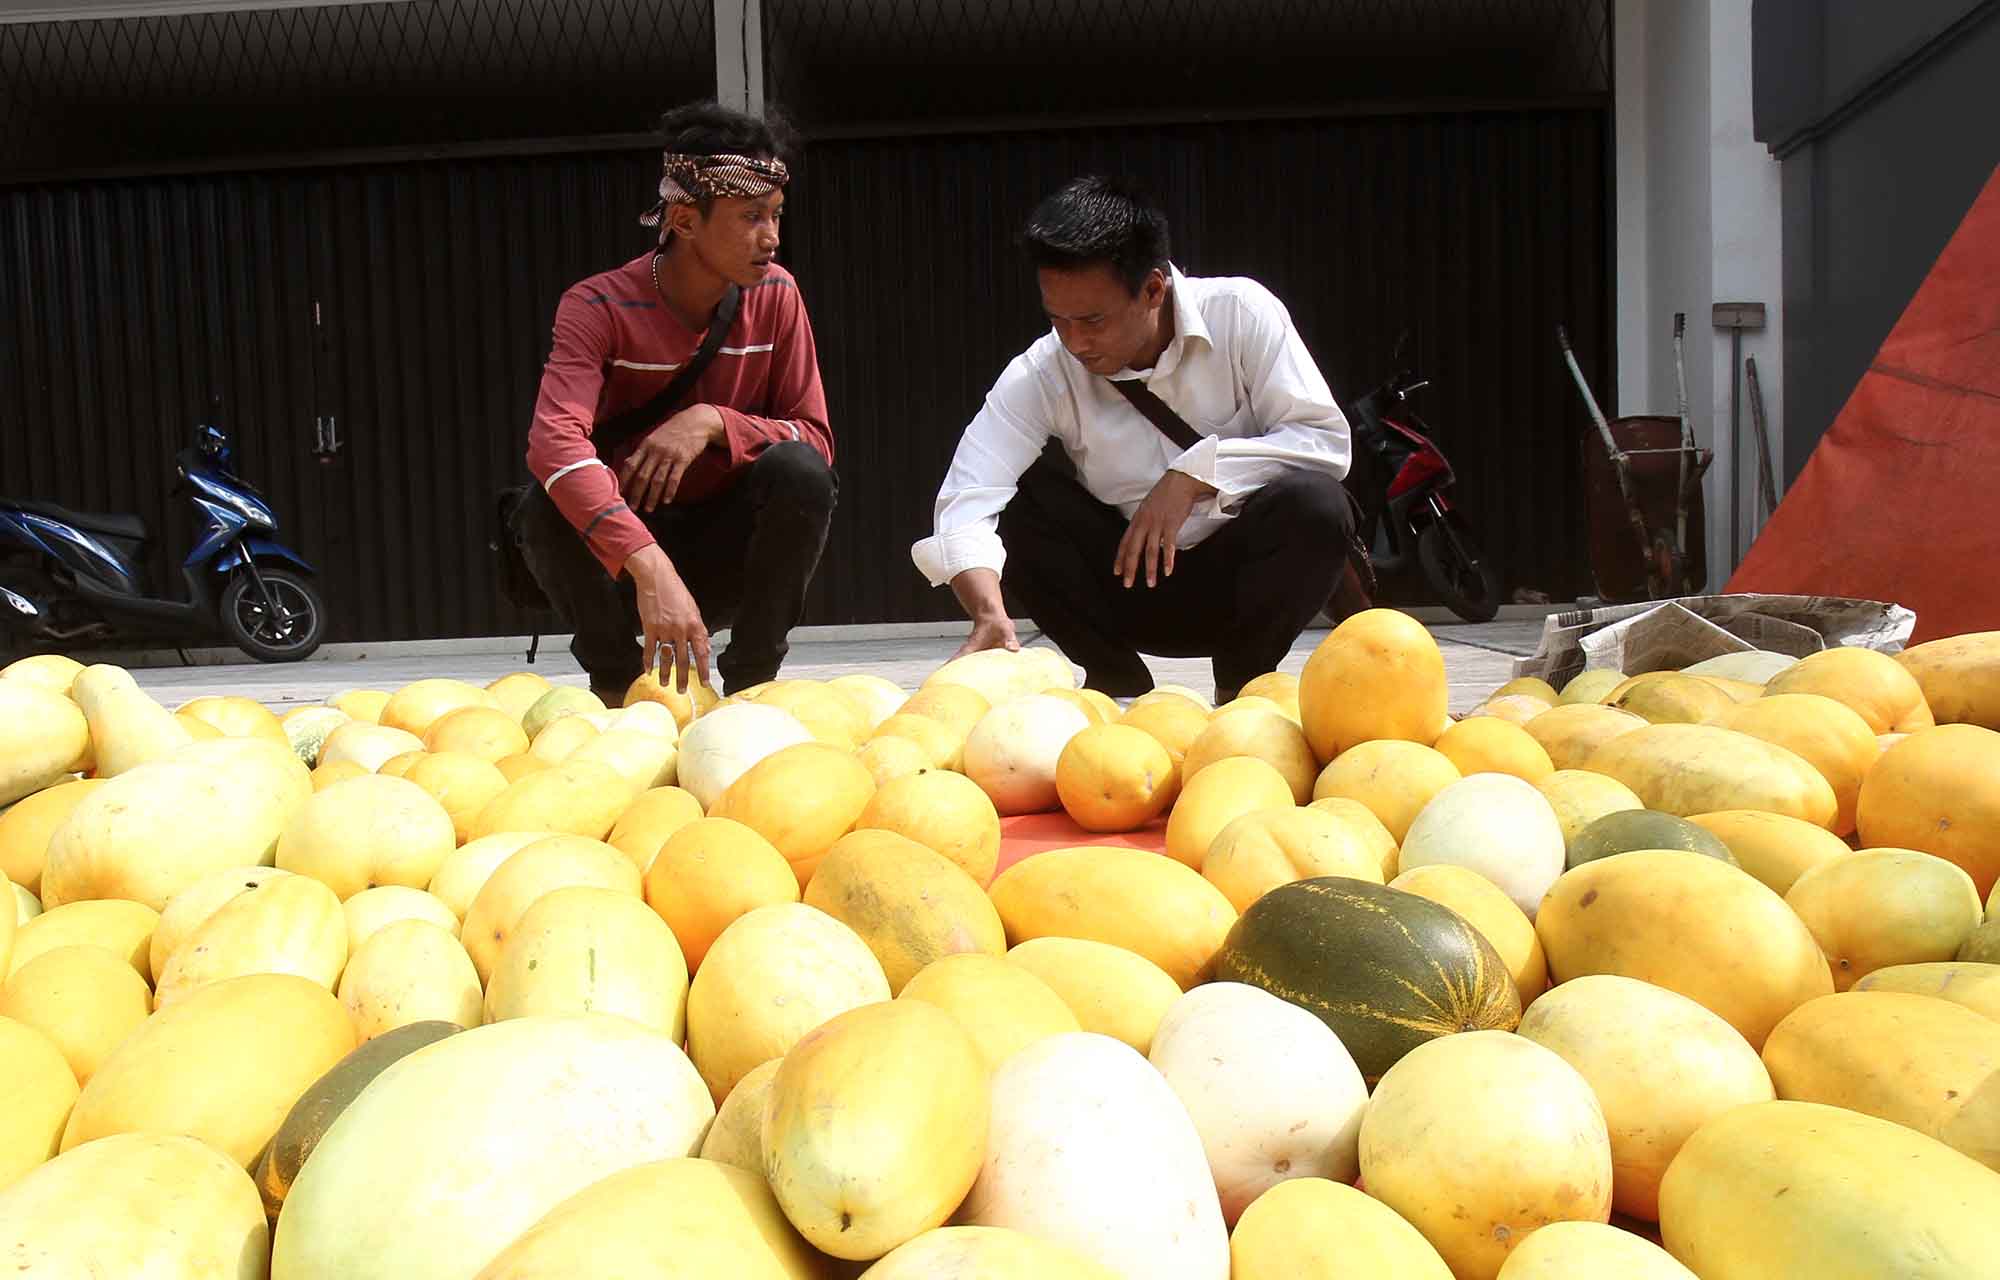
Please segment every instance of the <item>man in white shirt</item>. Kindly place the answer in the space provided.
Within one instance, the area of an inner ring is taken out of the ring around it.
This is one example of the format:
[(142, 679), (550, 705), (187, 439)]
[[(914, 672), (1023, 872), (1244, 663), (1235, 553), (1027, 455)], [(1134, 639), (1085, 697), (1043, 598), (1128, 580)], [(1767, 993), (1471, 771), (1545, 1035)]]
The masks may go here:
[[(1073, 181), (1037, 207), (1023, 234), (1053, 329), (1009, 364), (966, 429), (935, 503), (935, 534), (912, 546), (914, 563), (933, 585), (949, 584), (975, 626), (962, 652), (1018, 645), (1007, 606), (1010, 600), (1086, 672), (1086, 684), (1114, 697), (1137, 696), (1153, 687), (1141, 654), (1212, 657), (1218, 703), (1279, 663), (1343, 578), (1354, 516), (1341, 482), (1352, 457), (1347, 422), (1279, 300), (1252, 279), (1185, 277), (1169, 260), (1167, 223), (1161, 212), (1117, 182), (1090, 176)], [(1135, 378), (1200, 437), (1184, 449), (1112, 383)]]

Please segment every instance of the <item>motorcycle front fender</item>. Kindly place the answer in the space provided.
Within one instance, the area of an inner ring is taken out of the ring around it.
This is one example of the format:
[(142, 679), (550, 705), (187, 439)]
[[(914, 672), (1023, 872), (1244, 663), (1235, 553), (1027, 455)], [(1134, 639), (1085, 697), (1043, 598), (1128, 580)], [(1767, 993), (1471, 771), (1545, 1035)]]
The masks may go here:
[(249, 559), (259, 564), (268, 564), (291, 569), (308, 576), (316, 576), (317, 570), (300, 555), (284, 545), (269, 539), (258, 537), (244, 537), (220, 554), (211, 565), (216, 573), (226, 575), (243, 564), (246, 552)]

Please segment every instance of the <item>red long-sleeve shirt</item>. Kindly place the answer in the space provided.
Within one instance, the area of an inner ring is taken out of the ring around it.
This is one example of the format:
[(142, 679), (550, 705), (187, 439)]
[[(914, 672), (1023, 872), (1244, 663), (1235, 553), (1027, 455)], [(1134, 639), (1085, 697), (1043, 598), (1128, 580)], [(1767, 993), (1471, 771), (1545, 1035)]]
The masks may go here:
[[(528, 469), (614, 578), (629, 555), (655, 540), (621, 493), (617, 470), (644, 437), (633, 437), (601, 464), (590, 436), (594, 423), (643, 403), (659, 391), (699, 347), (704, 333), (692, 331), (663, 304), (655, 290), (649, 254), (575, 284), (563, 294), (555, 313), (552, 344), (527, 441)], [(768, 446), (785, 441), (804, 441), (832, 463), (833, 445), (811, 328), (793, 276), (774, 263), (764, 279), (744, 292), (738, 312), (720, 351), (678, 408), (708, 403), (719, 410), (726, 426), (726, 443), (711, 446), (685, 471), (674, 501), (697, 501), (721, 491)]]

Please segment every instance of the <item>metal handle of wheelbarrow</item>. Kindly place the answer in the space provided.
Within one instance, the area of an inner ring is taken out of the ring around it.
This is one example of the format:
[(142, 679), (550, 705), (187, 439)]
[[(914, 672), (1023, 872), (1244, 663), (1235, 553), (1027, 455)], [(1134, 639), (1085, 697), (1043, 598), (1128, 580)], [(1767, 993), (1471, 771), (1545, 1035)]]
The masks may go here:
[(1576, 359), (1567, 335), (1566, 326), (1558, 324), (1558, 340), (1568, 367), (1602, 439), (1627, 510), (1628, 519), (1635, 534), (1642, 563), (1650, 564), (1652, 541), (1646, 529), (1644, 516), (1633, 487), (1627, 451), (1619, 449), (1608, 423), (1592, 393)]
[[(1674, 347), (1678, 387), (1678, 415), (1680, 420), (1683, 450), (1692, 450), (1696, 447), (1690, 423), (1688, 397), (1683, 356), (1683, 338), (1685, 327), (1685, 313), (1677, 312), (1675, 316)], [(1686, 457), (1683, 453), (1678, 477), (1675, 548), (1684, 551), (1688, 544), (1687, 525), (1689, 482)], [(1672, 588), (1678, 592), (1680, 584), (1675, 583)]]

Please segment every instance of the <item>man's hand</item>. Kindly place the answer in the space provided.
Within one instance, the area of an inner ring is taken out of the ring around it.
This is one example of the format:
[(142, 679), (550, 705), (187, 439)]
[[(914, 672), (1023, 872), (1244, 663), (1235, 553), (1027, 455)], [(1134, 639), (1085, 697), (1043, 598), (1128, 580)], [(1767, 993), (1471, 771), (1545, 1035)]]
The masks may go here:
[(1113, 572), (1129, 589), (1143, 566), (1146, 586), (1155, 586), (1161, 576), (1172, 576), (1177, 538), (1194, 505), (1217, 492), (1215, 488), (1183, 472), (1168, 469), (1136, 511), (1115, 553)]
[(626, 461), (620, 472), (621, 487), (632, 510), (651, 513), (661, 502), (671, 503), (685, 470), (711, 445), (724, 441), (726, 428), (721, 414), (713, 405), (699, 404), (680, 411), (649, 433)]
[(639, 617), (644, 631), (644, 670), (649, 672), (669, 666), (674, 674), (673, 688), (687, 694), (691, 667), (701, 685), (709, 686), (710, 638), (699, 608), (664, 551), (656, 543), (633, 553), (624, 563), (635, 584)]
[(964, 570), (951, 580), (952, 589), (974, 626), (966, 642), (954, 653), (953, 658), (988, 649), (1002, 648), (1018, 652), (1020, 645), (1004, 604), (997, 572), (986, 567)]

